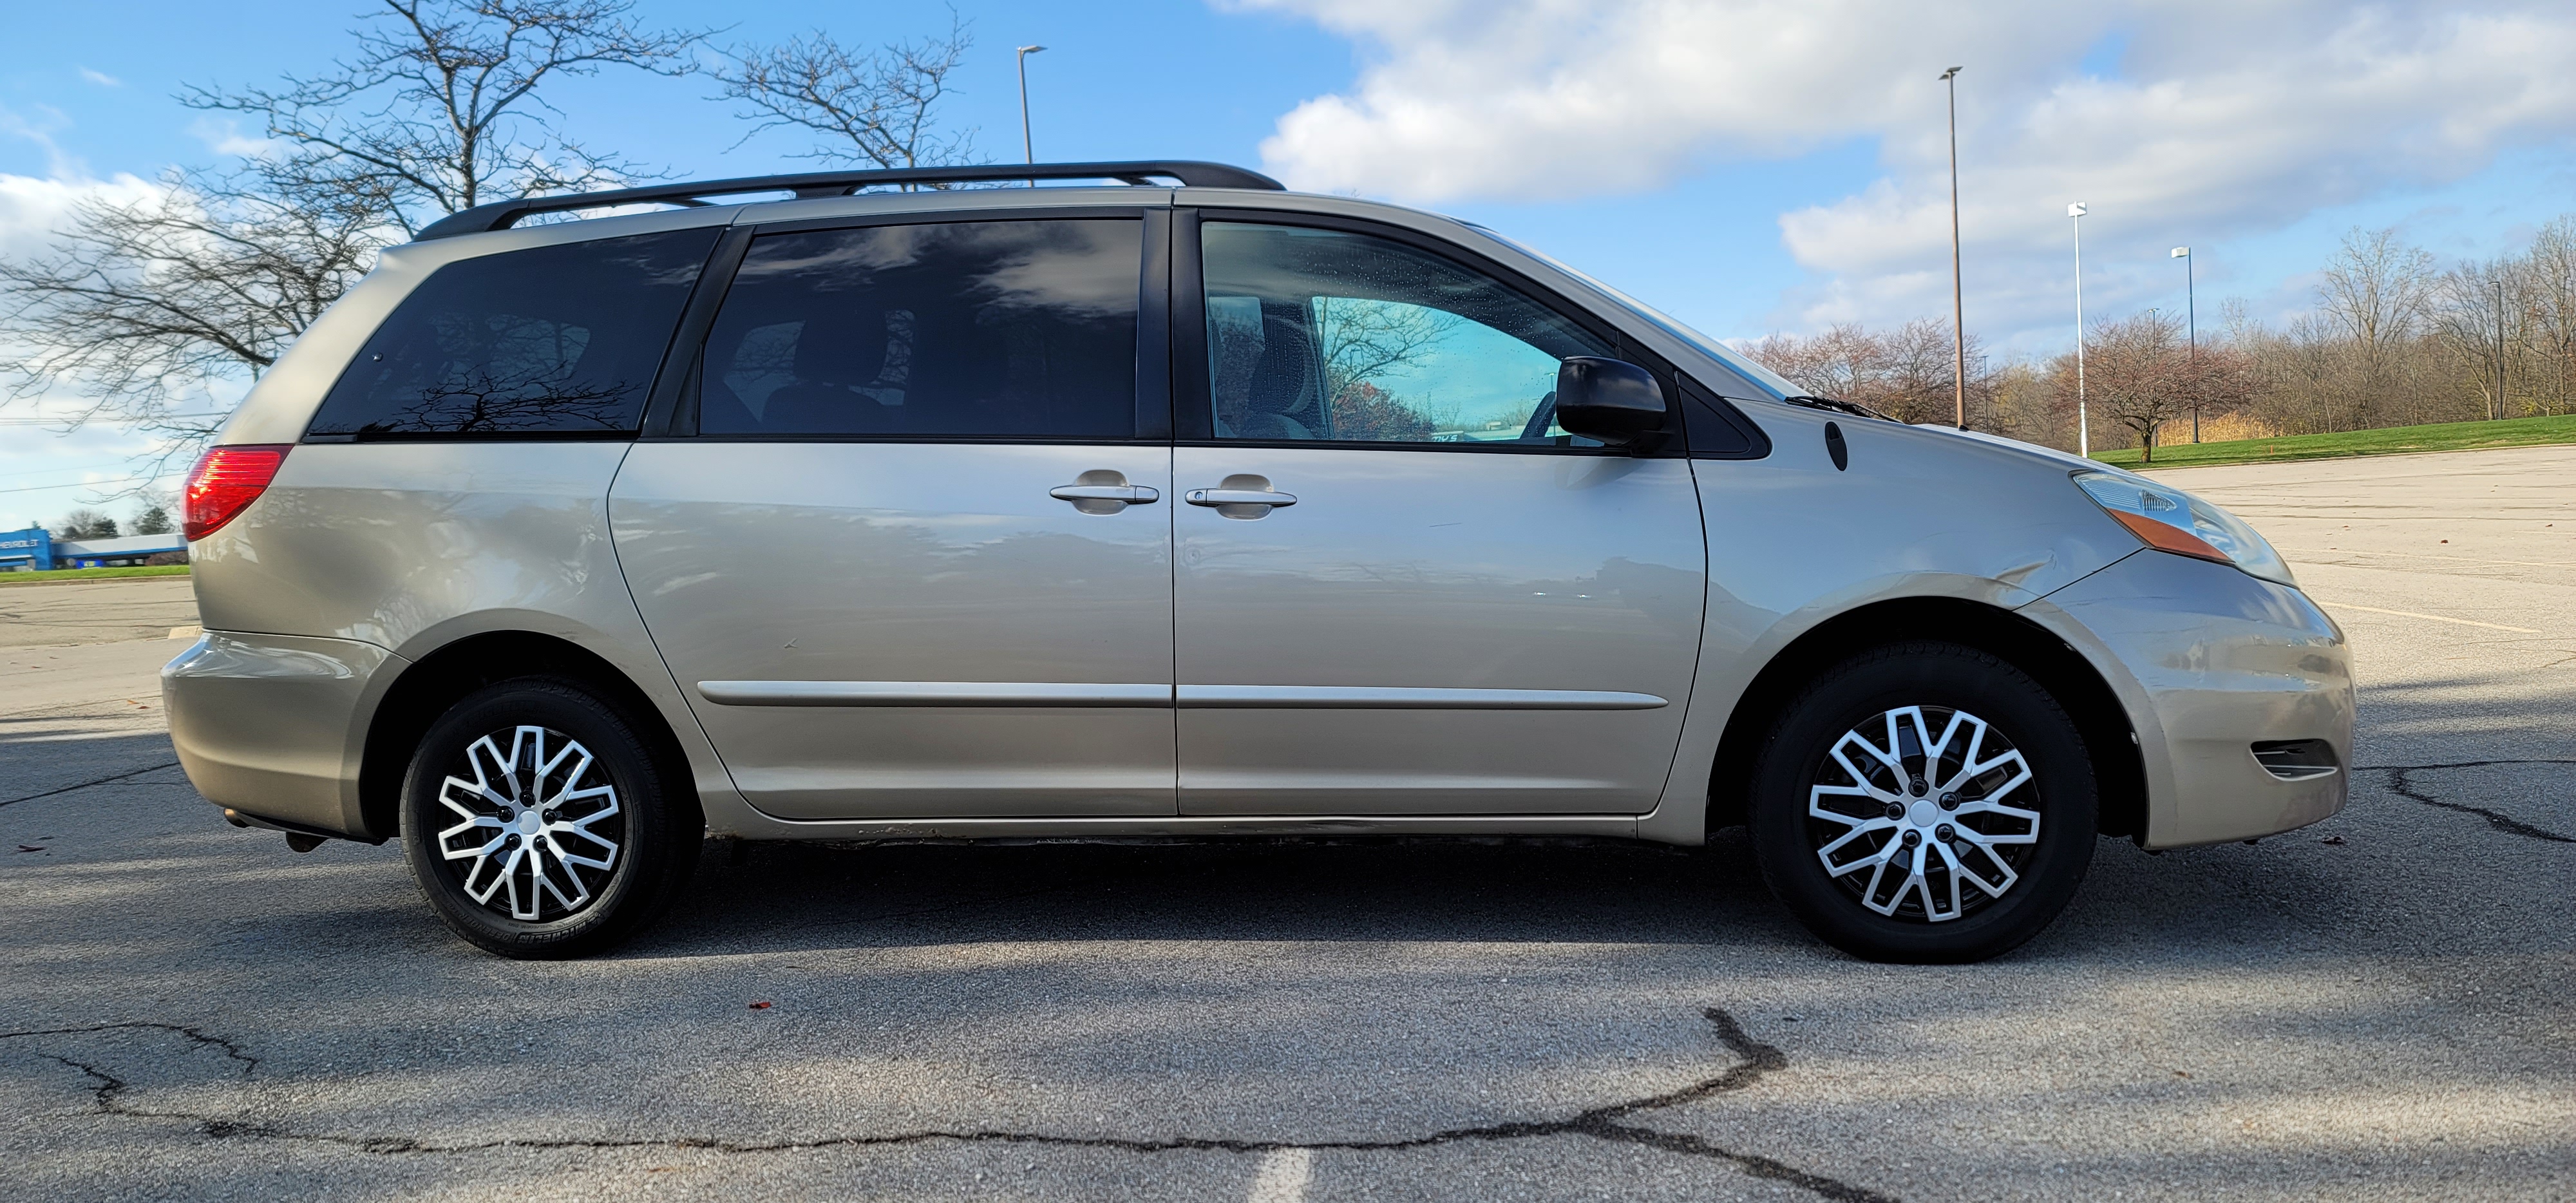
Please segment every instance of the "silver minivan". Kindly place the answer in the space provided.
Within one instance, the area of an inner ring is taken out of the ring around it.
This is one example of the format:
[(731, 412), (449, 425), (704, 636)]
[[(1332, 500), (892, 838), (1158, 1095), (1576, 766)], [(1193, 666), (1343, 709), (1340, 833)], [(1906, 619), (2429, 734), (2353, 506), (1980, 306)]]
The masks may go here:
[(259, 383), (190, 475), (185, 514), (205, 635), (163, 671), (172, 734), (191, 781), (236, 824), (286, 832), (289, 844), (400, 839), (430, 905), (462, 937), (503, 956), (575, 956), (624, 938), (682, 891), (703, 840), (1421, 835), (1618, 837), (1692, 845), (1741, 824), (1771, 889), (1819, 937), (1864, 958), (1972, 961), (2023, 943), (2066, 906), (2103, 835), (2157, 848), (2251, 839), (2318, 821), (2345, 803), (2354, 705), (2345, 640), (2258, 533), (2188, 492), (2048, 450), (1946, 428), (1910, 427), (1800, 389), (1645, 305), (1478, 226), (1374, 202), (1288, 193), (1263, 175), (1209, 163), (1151, 162), (767, 177), (506, 202), (450, 216), (384, 257)]

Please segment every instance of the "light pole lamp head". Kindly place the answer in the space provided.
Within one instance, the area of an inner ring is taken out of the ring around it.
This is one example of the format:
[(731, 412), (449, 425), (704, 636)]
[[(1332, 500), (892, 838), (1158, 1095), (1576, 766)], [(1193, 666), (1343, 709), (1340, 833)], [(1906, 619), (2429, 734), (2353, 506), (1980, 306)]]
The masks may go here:
[(2173, 248), (2170, 253), (2170, 258), (2186, 259), (2190, 258), (2191, 254), (2189, 246)]
[(2079, 218), (2087, 214), (2089, 210), (2087, 204), (2083, 202), (2077, 202), (2067, 205), (2067, 215), (2071, 218)]
[(1018, 54), (1022, 56), (1033, 53), (1041, 52), (1048, 49), (1042, 45), (1028, 45), (1015, 48)]
[(1945, 81), (1953, 80), (1956, 76), (1964, 68), (1959, 66), (1953, 66), (1946, 69), (1938, 78)]

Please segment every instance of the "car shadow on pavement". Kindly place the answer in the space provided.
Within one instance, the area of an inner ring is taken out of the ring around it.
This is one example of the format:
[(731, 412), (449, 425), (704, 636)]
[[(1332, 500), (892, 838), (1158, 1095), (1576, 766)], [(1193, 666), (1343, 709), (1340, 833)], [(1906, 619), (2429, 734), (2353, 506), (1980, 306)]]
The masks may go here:
[[(2520, 972), (2567, 951), (2567, 938), (2444, 920), (2401, 902), (2429, 879), (2387, 872), (2379, 861), (2431, 843), (2518, 838), (2366, 783), (2334, 846), (2319, 834), (2151, 856), (2109, 839), (2067, 916), (2027, 947), (1984, 966), (1914, 967), (1857, 963), (1807, 938), (1767, 895), (1739, 831), (1696, 851), (1611, 842), (1347, 840), (1156, 845), (767, 845), (709, 841), (697, 880), (671, 916), (616, 954), (568, 964), (505, 963), (447, 936), (416, 897), (396, 848), (338, 844), (298, 857), (272, 834), (227, 829), (171, 770), (1, 810), (0, 829), (63, 831), (62, 843), (13, 864), (10, 917), (21, 937), (0, 958), (14, 1033), (0, 1085), (43, 1113), (61, 1145), (222, 1161), (199, 1181), (255, 1193), (293, 1166), (371, 1158), (414, 1186), (537, 1182), (590, 1158), (725, 1158), (727, 1148), (809, 1143), (809, 1158), (844, 1165), (916, 1158), (945, 1176), (985, 1155), (951, 1133), (989, 1133), (1051, 1158), (1286, 1142), (1381, 1146), (1465, 1131), (1553, 1132), (1585, 1113), (1765, 1064), (1760, 1090), (1639, 1117), (1655, 1140), (1727, 1150), (1889, 1195), (1924, 1193), (1885, 1149), (1878, 1087), (1891, 1079), (1972, 1108), (2029, 1157), (2090, 1157), (2123, 1180), (2214, 1183), (2213, 1166), (2329, 1174), (2356, 1156), (2333, 1116), (2366, 1108), (2415, 1173), (2535, 1184), (2566, 1142), (2535, 1129), (2470, 1147), (2428, 1144), (2454, 1112), (2389, 1112), (2380, 1092), (2391, 1072), (2434, 1099), (2547, 1097), (2571, 1075), (2439, 1039), (2448, 1000), (2376, 988), (2382, 978)], [(2073, 1133), (2051, 1116), (2128, 1116), (2106, 1132), (2169, 1125), (2214, 1106), (2309, 1136), (2177, 1161)], [(1725, 1013), (1758, 1058), (1711, 1036), (1710, 1007)], [(1733, 1172), (1684, 1151), (1662, 1173)], [(2434, 773), (2422, 790), (2472, 789)]]

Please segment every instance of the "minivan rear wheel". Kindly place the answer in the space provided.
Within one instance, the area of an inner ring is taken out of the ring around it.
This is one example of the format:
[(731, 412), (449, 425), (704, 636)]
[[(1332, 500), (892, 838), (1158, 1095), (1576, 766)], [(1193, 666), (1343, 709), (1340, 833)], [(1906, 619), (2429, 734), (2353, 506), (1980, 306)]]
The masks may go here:
[(2068, 904), (2089, 865), (2096, 833), (2097, 789), (2081, 732), (2045, 689), (2023, 671), (1988, 653), (1953, 643), (1919, 641), (1873, 649), (1824, 671), (1783, 711), (1756, 765), (1749, 824), (1758, 864), (1773, 892), (1818, 937), (1856, 956), (1884, 962), (1945, 963), (1981, 960), (2014, 948), (2042, 930)]
[(498, 682), (457, 701), (430, 727), (416, 748), (402, 789), (401, 837), (417, 883), (440, 918), (457, 934), (488, 951), (515, 958), (566, 958), (601, 951), (623, 940), (670, 902), (694, 870), (704, 824), (682, 783), (669, 781), (633, 721), (576, 681), (537, 677)]

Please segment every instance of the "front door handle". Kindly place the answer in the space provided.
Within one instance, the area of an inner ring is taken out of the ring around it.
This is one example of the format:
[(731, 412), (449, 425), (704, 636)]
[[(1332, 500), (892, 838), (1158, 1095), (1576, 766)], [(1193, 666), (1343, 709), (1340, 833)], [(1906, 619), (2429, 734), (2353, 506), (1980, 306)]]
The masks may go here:
[(1293, 495), (1282, 492), (1246, 489), (1193, 489), (1185, 494), (1185, 500), (1194, 506), (1219, 507), (1230, 505), (1255, 505), (1273, 507), (1286, 507), (1296, 504), (1297, 498)]
[(1149, 504), (1159, 501), (1160, 493), (1153, 487), (1129, 483), (1123, 473), (1112, 470), (1094, 470), (1081, 473), (1074, 483), (1049, 489), (1049, 497), (1071, 503), (1078, 512), (1090, 515), (1113, 515), (1123, 512), (1128, 505)]
[(1049, 493), (1052, 498), (1069, 501), (1114, 501), (1132, 504), (1150, 504), (1159, 501), (1159, 491), (1149, 486), (1131, 485), (1068, 485), (1052, 488)]

